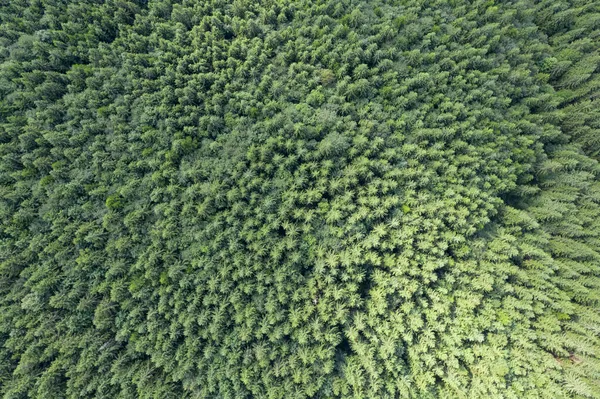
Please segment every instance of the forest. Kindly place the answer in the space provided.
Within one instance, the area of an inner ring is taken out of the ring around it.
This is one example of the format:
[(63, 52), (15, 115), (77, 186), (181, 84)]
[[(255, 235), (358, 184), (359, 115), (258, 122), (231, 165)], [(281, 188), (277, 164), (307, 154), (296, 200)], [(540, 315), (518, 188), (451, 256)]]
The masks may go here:
[(519, 399), (600, 398), (600, 0), (0, 0), (0, 399), (309, 399)]

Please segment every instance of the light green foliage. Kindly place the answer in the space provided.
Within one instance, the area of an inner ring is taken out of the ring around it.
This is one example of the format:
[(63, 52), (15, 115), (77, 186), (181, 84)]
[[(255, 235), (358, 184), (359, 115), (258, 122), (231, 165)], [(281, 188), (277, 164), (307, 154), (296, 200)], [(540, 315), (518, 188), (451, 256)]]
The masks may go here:
[(598, 158), (599, 5), (592, 1), (375, 1), (323, 0), (278, 1), (214, 0), (0, 1), (0, 396), (12, 398), (600, 398), (600, 190)]

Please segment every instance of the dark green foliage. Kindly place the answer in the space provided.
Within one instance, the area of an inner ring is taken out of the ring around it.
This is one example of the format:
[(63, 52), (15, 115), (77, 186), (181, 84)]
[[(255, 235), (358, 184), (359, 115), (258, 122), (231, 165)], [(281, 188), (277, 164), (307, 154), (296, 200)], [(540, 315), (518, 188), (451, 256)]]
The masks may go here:
[(548, 37), (548, 42), (553, 48), (552, 56), (548, 57), (542, 65), (542, 72), (548, 76), (550, 82), (557, 92), (557, 102), (560, 108), (555, 117), (564, 132), (581, 145), (585, 153), (597, 159), (600, 155), (600, 138), (598, 134), (600, 115), (600, 103), (598, 103), (598, 94), (600, 90), (600, 79), (597, 72), (600, 68), (600, 3), (585, 1), (562, 2), (552, 1), (542, 1), (537, 6), (536, 22), (540, 28)]
[(12, 398), (600, 398), (600, 206), (598, 108), (600, 10), (595, 2), (519, 1), (275, 1), (0, 1), (0, 396)]

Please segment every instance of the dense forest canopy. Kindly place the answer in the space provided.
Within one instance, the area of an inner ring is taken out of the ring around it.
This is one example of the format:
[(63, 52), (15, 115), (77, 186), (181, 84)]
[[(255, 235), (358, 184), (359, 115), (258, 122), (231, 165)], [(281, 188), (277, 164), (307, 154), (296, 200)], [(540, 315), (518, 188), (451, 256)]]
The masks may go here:
[(38, 398), (269, 398), (600, 398), (600, 2), (593, 0), (373, 0), (147, 0), (0, 0), (0, 396), (5, 399)]

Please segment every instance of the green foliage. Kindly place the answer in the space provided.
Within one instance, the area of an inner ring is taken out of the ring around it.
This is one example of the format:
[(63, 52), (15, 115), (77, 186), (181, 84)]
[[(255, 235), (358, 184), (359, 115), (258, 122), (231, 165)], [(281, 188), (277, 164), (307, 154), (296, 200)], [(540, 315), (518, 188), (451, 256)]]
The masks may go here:
[(387, 1), (106, 0), (73, 2), (43, 0), (0, 2), (0, 397), (16, 398), (600, 398), (600, 203), (598, 117), (600, 5), (593, 1)]

